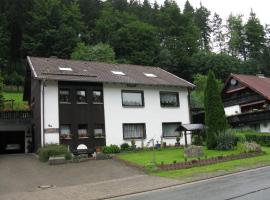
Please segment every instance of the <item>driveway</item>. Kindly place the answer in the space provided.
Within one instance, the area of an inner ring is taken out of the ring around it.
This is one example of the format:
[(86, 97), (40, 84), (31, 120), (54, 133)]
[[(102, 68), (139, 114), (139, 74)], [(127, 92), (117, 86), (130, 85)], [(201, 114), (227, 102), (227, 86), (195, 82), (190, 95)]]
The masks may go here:
[(112, 160), (108, 160), (92, 161), (79, 163), (51, 166), (38, 160), (34, 154), (11, 154), (9, 155), (0, 155), (0, 195), (10, 193), (24, 191), (33, 191), (37, 190), (38, 186), (45, 185), (54, 185), (58, 187), (68, 186), (105, 181), (140, 175), (144, 174), (143, 173), (133, 168), (128, 167), (122, 164)]
[[(49, 200), (53, 199), (62, 200), (81, 200), (100, 199), (145, 191), (147, 191), (179, 184), (179, 181), (157, 177), (149, 176), (138, 170), (113, 160), (92, 161), (79, 163), (51, 166), (45, 163), (41, 163), (34, 155), (18, 155), (0, 155), (0, 199), (9, 200), (19, 199), (22, 200)], [(54, 187), (47, 189), (41, 189), (37, 187), (45, 185), (53, 185)]]

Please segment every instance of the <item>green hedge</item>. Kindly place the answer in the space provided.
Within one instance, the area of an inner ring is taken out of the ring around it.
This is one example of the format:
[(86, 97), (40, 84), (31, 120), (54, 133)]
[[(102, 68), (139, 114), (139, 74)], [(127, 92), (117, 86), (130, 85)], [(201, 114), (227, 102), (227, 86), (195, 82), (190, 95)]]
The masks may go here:
[(39, 148), (37, 154), (38, 152), (39, 158), (42, 162), (47, 162), (49, 159), (49, 157), (58, 156), (65, 156), (66, 161), (67, 160), (70, 160), (72, 158), (71, 154), (68, 149), (67, 146), (63, 145), (62, 145), (50, 144), (52, 145), (47, 145), (44, 147)]
[(256, 143), (261, 145), (262, 146), (270, 146), (270, 133), (247, 133), (249, 134), (245, 134), (246, 140), (249, 142), (256, 142)]

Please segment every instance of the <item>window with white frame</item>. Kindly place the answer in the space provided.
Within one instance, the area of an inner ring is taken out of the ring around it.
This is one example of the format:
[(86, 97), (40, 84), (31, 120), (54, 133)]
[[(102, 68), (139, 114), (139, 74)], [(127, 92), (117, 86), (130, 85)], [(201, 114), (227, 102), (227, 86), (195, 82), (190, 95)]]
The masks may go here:
[(130, 90), (132, 91), (122, 91), (122, 105), (128, 107), (143, 107), (144, 105), (144, 98), (143, 91), (134, 91)]
[(173, 122), (171, 123), (162, 123), (162, 133), (163, 137), (176, 137), (181, 136), (181, 132), (177, 130), (181, 125), (181, 123), (179, 122)]
[(69, 125), (60, 125), (60, 138), (63, 139), (70, 139), (71, 137), (71, 126)]
[(139, 124), (123, 124), (123, 138), (126, 139), (142, 139), (146, 138), (145, 124), (141, 123)]

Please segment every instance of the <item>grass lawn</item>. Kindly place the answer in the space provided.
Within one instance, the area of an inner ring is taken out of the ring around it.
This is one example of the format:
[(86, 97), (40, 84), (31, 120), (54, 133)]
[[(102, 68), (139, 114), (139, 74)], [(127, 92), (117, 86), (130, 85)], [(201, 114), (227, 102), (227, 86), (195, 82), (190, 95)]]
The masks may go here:
[[(4, 99), (7, 100), (16, 100), (14, 101), (13, 110), (24, 110), (28, 109), (28, 105), (26, 101), (23, 101), (23, 93), (21, 92), (7, 92), (7, 91), (3, 93), (4, 95)], [(8, 103), (5, 103), (5, 110), (11, 110), (12, 108), (12, 106), (10, 102), (6, 102)]]
[[(164, 164), (170, 164), (174, 162), (175, 161), (179, 163), (180, 162), (184, 162), (185, 160), (184, 155), (184, 151), (181, 147), (181, 149), (177, 148), (166, 148), (168, 149), (157, 150), (156, 153), (156, 160), (157, 164), (161, 164), (161, 162), (164, 162)], [(139, 165), (145, 166), (151, 163), (152, 161), (152, 156), (153, 154), (151, 150), (143, 150), (145, 151), (133, 152), (123, 153), (116, 155), (120, 158)], [(208, 158), (215, 157), (223, 155), (223, 156), (235, 154), (239, 154), (240, 153), (238, 150), (224, 151), (208, 150), (204, 147), (204, 153), (207, 157)], [(189, 160), (193, 160), (198, 158), (189, 158)]]
[(206, 166), (196, 167), (188, 169), (184, 169), (167, 171), (152, 173), (154, 175), (158, 176), (171, 178), (183, 180), (188, 179), (190, 179), (202, 176), (202, 174), (212, 173), (216, 173), (221, 171), (224, 173), (228, 173), (237, 171), (250, 168), (268, 165), (270, 165), (270, 148), (268, 147), (262, 147), (263, 151), (266, 152), (266, 155), (238, 160), (231, 161), (210, 165)]
[[(198, 180), (204, 178), (208, 176), (210, 177), (214, 174), (224, 174), (250, 168), (261, 166), (270, 165), (270, 147), (262, 147), (263, 151), (267, 153), (265, 155), (249, 158), (219, 163), (211, 165), (205, 166), (195, 167), (187, 169), (172, 170), (168, 171), (154, 172), (150, 172), (152, 175), (171, 178), (176, 179), (183, 181)], [(156, 151), (156, 160), (159, 165), (162, 161), (165, 164), (173, 163), (173, 161), (184, 162), (183, 149), (172, 148), (170, 149), (164, 149), (160, 151)], [(116, 155), (120, 158), (139, 165), (145, 166), (152, 162), (152, 151), (146, 150), (144, 151), (125, 153), (123, 153)], [(207, 150), (205, 147), (204, 152), (206, 156), (207, 154), (207, 158), (220, 156), (221, 155), (228, 155), (241, 153), (237, 150), (229, 151), (223, 151)]]

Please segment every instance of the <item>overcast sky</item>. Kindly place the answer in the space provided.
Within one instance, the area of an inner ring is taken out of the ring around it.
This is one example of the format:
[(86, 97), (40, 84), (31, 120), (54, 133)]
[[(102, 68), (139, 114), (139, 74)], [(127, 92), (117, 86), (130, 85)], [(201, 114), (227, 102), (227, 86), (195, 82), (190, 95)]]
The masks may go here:
[[(224, 20), (227, 19), (230, 13), (237, 14), (242, 14), (246, 17), (244, 18), (247, 19), (249, 15), (251, 8), (254, 10), (263, 25), (266, 24), (270, 24), (270, 0), (189, 0), (193, 7), (199, 7), (200, 3), (200, 2), (212, 12), (212, 13), (217, 12)], [(175, 0), (181, 8), (182, 10), (186, 1), (186, 0)], [(157, 0), (158, 4), (163, 4), (164, 0)]]

